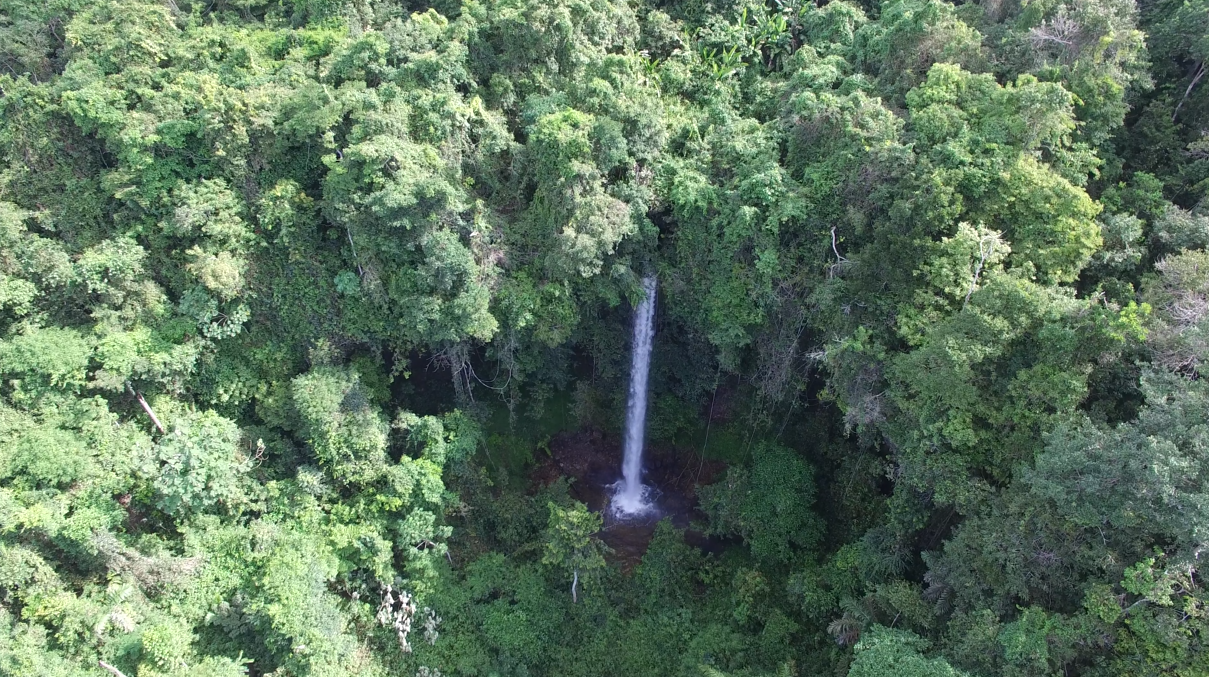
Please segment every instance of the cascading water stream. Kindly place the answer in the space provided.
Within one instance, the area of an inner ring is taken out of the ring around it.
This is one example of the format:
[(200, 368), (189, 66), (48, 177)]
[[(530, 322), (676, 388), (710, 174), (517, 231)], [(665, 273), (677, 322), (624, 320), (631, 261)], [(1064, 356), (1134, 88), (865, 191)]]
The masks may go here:
[(652, 276), (643, 278), (644, 297), (635, 310), (632, 344), (631, 376), (628, 397), (624, 446), (623, 479), (618, 484), (611, 506), (614, 513), (619, 516), (634, 516), (647, 512), (653, 507), (649, 499), (649, 488), (642, 484), (642, 458), (645, 428), (649, 366), (654, 333), (654, 317), (656, 290), (656, 279)]

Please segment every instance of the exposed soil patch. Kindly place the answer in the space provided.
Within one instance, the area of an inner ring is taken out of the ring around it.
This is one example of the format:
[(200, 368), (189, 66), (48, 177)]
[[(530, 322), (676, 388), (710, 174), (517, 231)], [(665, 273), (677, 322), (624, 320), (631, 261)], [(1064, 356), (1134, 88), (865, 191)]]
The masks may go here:
[(686, 529), (686, 542), (709, 551), (718, 551), (726, 544), (722, 541), (708, 538), (691, 528), (693, 521), (701, 521), (704, 517), (697, 509), (695, 486), (715, 482), (727, 466), (719, 461), (703, 460), (696, 450), (656, 445), (648, 446), (644, 455), (644, 483), (656, 490), (656, 510), (637, 520), (618, 521), (611, 518), (606, 509), (613, 492), (612, 485), (621, 479), (622, 440), (591, 428), (557, 435), (549, 441), (550, 456), (544, 458), (530, 474), (531, 481), (539, 485), (548, 485), (562, 475), (573, 479), (571, 494), (594, 511), (606, 514), (601, 539), (614, 550), (610, 559), (619, 562), (627, 572), (640, 561), (660, 520), (668, 517), (677, 528)]

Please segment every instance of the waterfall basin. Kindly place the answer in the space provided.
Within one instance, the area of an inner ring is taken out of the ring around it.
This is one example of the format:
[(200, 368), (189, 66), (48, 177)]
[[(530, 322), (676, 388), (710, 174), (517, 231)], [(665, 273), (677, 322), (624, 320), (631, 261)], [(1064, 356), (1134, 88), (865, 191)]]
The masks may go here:
[(657, 507), (658, 491), (647, 485), (641, 483), (634, 485), (630, 484), (624, 478), (610, 485), (613, 492), (608, 508), (608, 515), (615, 520), (620, 521), (651, 517), (659, 512)]
[(710, 460), (702, 462), (695, 450), (659, 445), (648, 449), (643, 477), (645, 508), (641, 513), (619, 513), (612, 508), (621, 479), (615, 462), (623, 440), (589, 429), (558, 433), (550, 441), (551, 456), (532, 471), (532, 479), (540, 484), (548, 484), (560, 476), (572, 478), (571, 497), (588, 505), (588, 509), (602, 514), (604, 524), (599, 536), (612, 551), (606, 558), (628, 572), (640, 562), (659, 522), (668, 519), (677, 530), (688, 530), (683, 534), (687, 543), (706, 552), (718, 553), (730, 543), (725, 539), (706, 536), (693, 528), (694, 523), (704, 522), (705, 516), (697, 510), (695, 485), (715, 482), (726, 467), (721, 462)]

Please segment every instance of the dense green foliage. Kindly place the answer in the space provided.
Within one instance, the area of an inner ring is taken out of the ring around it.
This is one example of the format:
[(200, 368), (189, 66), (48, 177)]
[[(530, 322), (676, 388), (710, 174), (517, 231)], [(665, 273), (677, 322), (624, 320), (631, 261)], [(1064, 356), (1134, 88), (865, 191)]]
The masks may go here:
[[(445, 675), (992, 676), (1209, 675), (1209, 597), (1198, 569), (1209, 535), (1209, 203), (1209, 2), (1205, 0), (831, 0), (438, 0), (0, 0), (0, 675), (168, 677)], [(665, 519), (636, 567), (623, 566), (601, 539), (602, 518), (573, 497), (570, 480), (538, 481), (526, 475), (549, 460), (551, 434), (576, 428), (618, 431), (626, 392), (630, 310), (648, 273), (661, 284), (649, 434), (691, 473), (726, 466), (696, 491), (708, 553)]]

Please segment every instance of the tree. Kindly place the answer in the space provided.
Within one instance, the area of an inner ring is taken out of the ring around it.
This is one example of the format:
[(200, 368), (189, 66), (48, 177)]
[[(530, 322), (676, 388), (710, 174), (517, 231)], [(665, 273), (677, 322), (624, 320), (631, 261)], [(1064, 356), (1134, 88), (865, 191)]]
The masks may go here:
[(599, 513), (590, 513), (582, 503), (575, 502), (568, 508), (561, 507), (552, 502), (548, 504), (550, 516), (545, 535), (542, 563), (572, 574), (571, 593), (574, 603), (578, 598), (577, 591), (581, 577), (586, 582), (595, 582), (601, 571), (606, 565), (604, 557), (607, 548), (595, 535), (601, 529), (602, 517)]
[(246, 502), (252, 492), (247, 477), (253, 461), (241, 447), (242, 437), (234, 423), (211, 412), (185, 414), (172, 422), (168, 431), (157, 443), (144, 473), (149, 477), (157, 493), (156, 507), (170, 514), (184, 518), (218, 507), (233, 512)]
[(1162, 259), (1154, 265), (1159, 275), (1147, 285), (1146, 297), (1156, 311), (1154, 321), (1147, 340), (1155, 352), (1156, 361), (1165, 368), (1191, 375), (1198, 374), (1209, 347), (1206, 343), (1206, 322), (1209, 318), (1209, 275), (1206, 271), (1209, 264), (1209, 253), (1202, 251), (1188, 251)]
[(928, 641), (909, 632), (876, 626), (855, 646), (855, 658), (848, 673), (849, 677), (877, 677), (893, 675), (901, 675), (905, 677), (959, 677), (968, 674), (955, 669), (942, 659), (925, 657), (922, 652), (931, 647)]
[(699, 489), (698, 493), (703, 510), (709, 517), (708, 533), (725, 536), (740, 535), (748, 545), (756, 558), (775, 564), (791, 561), (799, 551), (810, 549), (821, 536), (821, 525), (811, 509), (815, 492), (813, 470), (791, 450), (775, 444), (762, 443), (753, 450), (750, 468), (742, 466), (731, 468), (720, 482)]
[(292, 383), (293, 400), (304, 431), (317, 458), (336, 476), (354, 482), (368, 482), (376, 478), (385, 467), (389, 427), (368, 396), (357, 372), (333, 367), (320, 367), (294, 379)]
[[(864, 1), (364, 0), (6, 0), (0, 12), (0, 674), (99, 675), (595, 675), (1000, 674), (1012, 676), (1203, 675), (1206, 598), (1197, 564), (1206, 541), (1205, 340), (1209, 98), (1206, 0)], [(570, 500), (567, 457), (608, 446), (625, 395), (632, 302), (651, 273), (661, 289), (649, 422), (674, 497), (696, 480), (705, 533), (659, 525), (644, 552), (639, 524), (612, 567), (599, 515)]]

